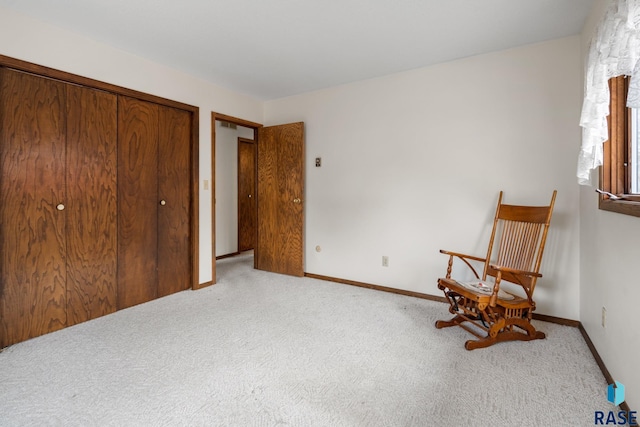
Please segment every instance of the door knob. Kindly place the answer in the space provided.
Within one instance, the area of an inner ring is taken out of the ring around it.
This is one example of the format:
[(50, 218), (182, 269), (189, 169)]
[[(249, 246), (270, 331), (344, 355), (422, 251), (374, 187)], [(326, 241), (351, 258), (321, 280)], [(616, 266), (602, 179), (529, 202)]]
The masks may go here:
[(62, 211), (66, 208), (65, 207), (64, 204), (58, 204), (56, 207), (57, 210)]
[(166, 201), (165, 200), (161, 200), (160, 203), (160, 205), (164, 206), (166, 205)]
[(299, 198), (295, 198), (293, 201), (294, 203), (299, 204), (301, 203), (301, 199)]
[(252, 196), (253, 195), (249, 194), (248, 197), (251, 198)]

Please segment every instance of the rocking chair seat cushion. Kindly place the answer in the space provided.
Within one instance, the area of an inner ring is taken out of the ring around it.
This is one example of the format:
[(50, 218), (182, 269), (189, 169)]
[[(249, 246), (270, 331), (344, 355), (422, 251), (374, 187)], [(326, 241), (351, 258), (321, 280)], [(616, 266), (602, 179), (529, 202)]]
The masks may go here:
[[(474, 286), (469, 284), (469, 282), (459, 281), (452, 279), (440, 278), (438, 281), (440, 288), (444, 290), (445, 288), (464, 297), (469, 298), (481, 304), (490, 304), (491, 292), (487, 293), (485, 290), (481, 290)], [(527, 308), (532, 306), (527, 299), (503, 290), (499, 290), (497, 302), (497, 305), (507, 308), (515, 309), (518, 308)], [(479, 281), (472, 281), (475, 283)]]
[[(480, 280), (473, 280), (469, 281), (458, 281), (456, 282), (466, 288), (478, 293), (487, 295), (491, 295), (493, 291), (494, 285), (493, 283)], [(504, 289), (499, 289), (498, 294), (498, 299), (510, 300), (514, 299), (514, 295), (503, 290)]]

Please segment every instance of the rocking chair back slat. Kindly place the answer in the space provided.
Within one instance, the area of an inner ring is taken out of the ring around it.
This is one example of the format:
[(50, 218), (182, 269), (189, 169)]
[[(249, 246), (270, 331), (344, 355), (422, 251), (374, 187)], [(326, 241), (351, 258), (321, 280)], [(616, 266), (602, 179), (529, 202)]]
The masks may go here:
[(503, 229), (498, 250), (497, 264), (503, 266), (528, 271), (534, 271), (535, 266), (534, 262), (537, 251), (542, 235), (543, 224), (538, 223), (511, 221), (510, 220), (504, 221), (501, 220)]
[(531, 206), (500, 205), (498, 210), (497, 217), (499, 219), (524, 222), (545, 223), (550, 219), (549, 215), (550, 211), (550, 206), (543, 206), (539, 207)]
[[(555, 200), (555, 191), (549, 206), (523, 206), (502, 204), (502, 192), (500, 192), (492, 233), (490, 240), (486, 259), (491, 261), (485, 264), (484, 277), (491, 276), (495, 277), (498, 272), (490, 267), (490, 264), (531, 272), (539, 273), (542, 257)], [(533, 292), (537, 278), (529, 276), (518, 276), (507, 274), (502, 279), (521, 284), (529, 293)], [(494, 242), (498, 246), (494, 254)]]

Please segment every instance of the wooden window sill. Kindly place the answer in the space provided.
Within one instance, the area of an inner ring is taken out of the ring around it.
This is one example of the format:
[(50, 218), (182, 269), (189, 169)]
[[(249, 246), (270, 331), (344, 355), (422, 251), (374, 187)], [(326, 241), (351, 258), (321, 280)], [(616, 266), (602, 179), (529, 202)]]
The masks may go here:
[(599, 205), (599, 209), (622, 214), (640, 217), (640, 201), (624, 200), (613, 200), (602, 198), (600, 198)]

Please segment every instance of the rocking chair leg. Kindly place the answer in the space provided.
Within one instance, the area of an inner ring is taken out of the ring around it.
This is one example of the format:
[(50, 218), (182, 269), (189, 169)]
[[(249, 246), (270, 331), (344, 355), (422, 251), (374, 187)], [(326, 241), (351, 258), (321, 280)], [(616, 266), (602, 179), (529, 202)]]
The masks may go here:
[(543, 339), (547, 336), (543, 332), (537, 331), (533, 325), (530, 322), (523, 319), (515, 319), (508, 322), (512, 325), (516, 326), (520, 328), (526, 332), (526, 340)]
[(498, 342), (498, 338), (496, 338), (487, 337), (479, 340), (469, 340), (465, 342), (465, 349), (469, 351), (480, 348), (485, 348), (490, 346)]
[(457, 315), (448, 321), (443, 320), (439, 320), (435, 322), (435, 327), (438, 329), (454, 326), (456, 326), (466, 321), (467, 320), (462, 317), (458, 315)]
[(536, 331), (533, 339), (545, 339), (546, 337), (545, 333), (544, 333), (540, 331)]
[(485, 348), (499, 342), (514, 341), (528, 341), (547, 338), (543, 332), (535, 330), (529, 323), (526, 334), (521, 332), (511, 331), (506, 331), (500, 332), (494, 337), (488, 336), (479, 340), (469, 340), (465, 342), (465, 349), (470, 350), (481, 348)]

